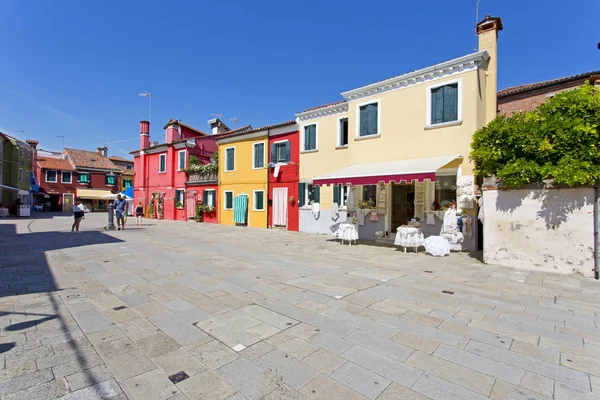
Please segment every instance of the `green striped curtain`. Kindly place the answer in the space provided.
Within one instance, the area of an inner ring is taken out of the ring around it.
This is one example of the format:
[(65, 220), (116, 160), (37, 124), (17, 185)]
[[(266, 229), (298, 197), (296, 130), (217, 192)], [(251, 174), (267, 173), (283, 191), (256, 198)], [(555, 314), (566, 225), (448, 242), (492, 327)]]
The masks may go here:
[(234, 206), (233, 204), (234, 212), (234, 222), (238, 224), (245, 224), (246, 222), (248, 206), (248, 195), (238, 195), (234, 200)]

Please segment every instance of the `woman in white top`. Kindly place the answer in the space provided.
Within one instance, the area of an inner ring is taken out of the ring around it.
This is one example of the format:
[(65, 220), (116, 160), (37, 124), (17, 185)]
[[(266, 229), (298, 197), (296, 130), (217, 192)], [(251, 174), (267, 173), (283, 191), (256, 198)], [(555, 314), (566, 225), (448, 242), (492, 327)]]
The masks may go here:
[(79, 198), (78, 197), (75, 201), (75, 206), (73, 207), (74, 217), (74, 222), (72, 226), (72, 230), (71, 232), (75, 231), (79, 231), (79, 228), (81, 221), (84, 217), (85, 210), (85, 206), (84, 206)]

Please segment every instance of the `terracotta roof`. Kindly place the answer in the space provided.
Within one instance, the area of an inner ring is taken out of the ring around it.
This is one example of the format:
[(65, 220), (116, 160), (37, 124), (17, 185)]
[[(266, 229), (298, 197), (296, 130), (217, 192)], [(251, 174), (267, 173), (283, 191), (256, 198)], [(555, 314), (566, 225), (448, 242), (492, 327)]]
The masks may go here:
[(311, 111), (319, 109), (324, 108), (335, 105), (342, 104), (347, 102), (347, 100), (341, 100), (335, 102), (322, 105), (306, 109), (307, 110), (302, 111), (302, 113)]
[(47, 158), (45, 159), (38, 159), (38, 164), (40, 168), (44, 169), (57, 170), (70, 171), (74, 171), (75, 169), (67, 159), (57, 158)]
[(497, 97), (501, 98), (525, 92), (548, 87), (559, 84), (566, 83), (583, 79), (588, 78), (593, 75), (600, 74), (600, 71), (593, 71), (576, 75), (550, 80), (540, 82), (521, 85), (508, 88), (501, 90), (497, 93)]
[(163, 128), (164, 129), (165, 129), (171, 124), (177, 123), (179, 125), (188, 129), (201, 135), (205, 136), (210, 135), (207, 133), (190, 126), (183, 123), (179, 120), (174, 120), (176, 119), (171, 118)]
[(111, 157), (107, 157), (112, 161), (124, 162), (133, 163), (133, 160), (130, 160), (122, 157), (116, 156), (109, 156)]
[[(256, 128), (252, 128), (248, 125), (247, 127), (240, 128), (237, 130), (223, 133), (219, 135), (214, 135), (219, 137), (216, 138), (217, 142), (218, 140), (237, 136), (241, 136), (252, 133), (265, 130), (272, 129), (289, 125), (296, 124), (296, 120), (290, 120), (285, 122), (266, 126)], [(250, 129), (240, 131), (241, 129), (245, 129), (249, 127), (252, 129)]]
[(67, 156), (73, 165), (77, 168), (93, 168), (111, 170), (118, 170), (120, 169), (107, 158), (101, 155), (96, 152), (84, 150), (65, 148), (64, 152)]

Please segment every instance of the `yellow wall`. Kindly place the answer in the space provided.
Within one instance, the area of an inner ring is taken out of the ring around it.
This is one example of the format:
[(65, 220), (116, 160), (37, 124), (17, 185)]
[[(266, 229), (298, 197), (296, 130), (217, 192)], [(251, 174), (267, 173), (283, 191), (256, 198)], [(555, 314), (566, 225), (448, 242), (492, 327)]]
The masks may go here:
[[(268, 156), (268, 137), (265, 135), (260, 137), (256, 137), (246, 138), (242, 136), (229, 143), (219, 142), (219, 223), (227, 225), (236, 225), (233, 221), (233, 210), (225, 210), (225, 191), (233, 191), (234, 198), (240, 194), (244, 193), (248, 195), (248, 226), (260, 228), (267, 228), (268, 192), (267, 193), (268, 180), (267, 170)], [(256, 143), (264, 143), (265, 148), (264, 156), (265, 166), (260, 169), (253, 169), (253, 145)], [(235, 147), (235, 170), (232, 172), (225, 172), (226, 160), (225, 148)], [(254, 201), (253, 190), (264, 190), (264, 211), (254, 211)]]

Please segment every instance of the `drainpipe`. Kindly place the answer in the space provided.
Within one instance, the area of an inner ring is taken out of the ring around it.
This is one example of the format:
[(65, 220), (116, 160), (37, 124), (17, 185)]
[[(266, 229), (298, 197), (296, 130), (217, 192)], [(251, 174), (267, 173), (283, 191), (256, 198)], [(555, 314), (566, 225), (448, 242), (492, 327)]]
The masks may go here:
[(597, 281), (600, 277), (600, 265), (599, 244), (600, 236), (599, 238), (600, 222), (600, 185), (596, 184), (594, 188), (595, 197), (594, 206), (594, 263), (595, 268), (594, 271), (594, 276)]

